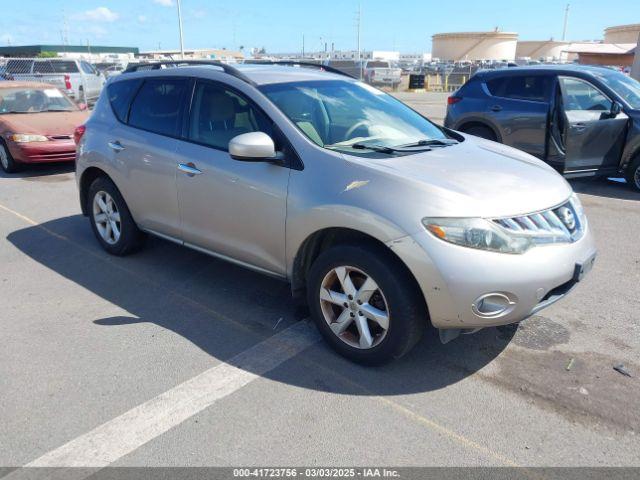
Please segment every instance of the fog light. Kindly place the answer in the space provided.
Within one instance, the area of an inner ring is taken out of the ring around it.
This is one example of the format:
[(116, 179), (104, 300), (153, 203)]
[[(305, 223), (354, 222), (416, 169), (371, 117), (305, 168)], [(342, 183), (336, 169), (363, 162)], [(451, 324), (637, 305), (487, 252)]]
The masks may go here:
[(515, 307), (517, 301), (513, 295), (510, 296), (504, 293), (489, 293), (478, 298), (472, 305), (472, 311), (477, 315), (482, 317), (491, 318), (509, 314)]

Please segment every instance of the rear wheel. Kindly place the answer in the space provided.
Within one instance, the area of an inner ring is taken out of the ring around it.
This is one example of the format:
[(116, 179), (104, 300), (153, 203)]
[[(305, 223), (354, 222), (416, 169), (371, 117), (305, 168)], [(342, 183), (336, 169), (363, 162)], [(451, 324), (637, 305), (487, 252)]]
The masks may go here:
[(8, 148), (4, 142), (0, 142), (0, 165), (5, 173), (15, 173), (20, 169), (20, 165), (14, 160)]
[(354, 361), (366, 364), (381, 364), (400, 357), (407, 353), (420, 339), (427, 323), (427, 315), (422, 296), (406, 268), (396, 259), (381, 249), (372, 247), (336, 246), (322, 253), (314, 262), (308, 276), (307, 289), (308, 301), (312, 317), (323, 336), (337, 352)]
[(497, 141), (497, 138), (494, 132), (488, 127), (481, 125), (472, 125), (461, 130), (465, 133), (485, 139), (493, 141)]
[(631, 164), (627, 167), (626, 180), (629, 186), (635, 190), (640, 192), (640, 154), (637, 154)]
[(106, 177), (99, 177), (93, 181), (89, 189), (87, 210), (89, 214), (92, 228), (96, 237), (104, 249), (111, 254), (122, 256), (132, 252), (139, 248), (143, 243), (145, 236), (137, 227), (122, 196), (113, 182)]

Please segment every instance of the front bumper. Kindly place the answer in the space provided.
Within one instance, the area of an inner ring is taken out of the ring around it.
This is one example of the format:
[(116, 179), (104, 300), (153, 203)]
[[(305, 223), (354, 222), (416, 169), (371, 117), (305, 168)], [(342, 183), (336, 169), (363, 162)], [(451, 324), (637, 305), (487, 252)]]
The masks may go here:
[(24, 163), (35, 163), (66, 162), (75, 161), (76, 155), (76, 147), (74, 141), (72, 140), (53, 140), (42, 142), (35, 142), (23, 143), (7, 142), (12, 156), (17, 162)]
[[(454, 245), (435, 238), (426, 231), (388, 243), (389, 247), (403, 260), (417, 280), (426, 300), (432, 324), (437, 328), (473, 329), (519, 322), (564, 297), (582, 277), (576, 269), (577, 264), (583, 266), (583, 274), (590, 269), (597, 252), (588, 223), (583, 236), (575, 242), (534, 247), (522, 255), (496, 253)], [(513, 303), (501, 314), (487, 316), (477, 312), (478, 299), (491, 294), (505, 295)]]

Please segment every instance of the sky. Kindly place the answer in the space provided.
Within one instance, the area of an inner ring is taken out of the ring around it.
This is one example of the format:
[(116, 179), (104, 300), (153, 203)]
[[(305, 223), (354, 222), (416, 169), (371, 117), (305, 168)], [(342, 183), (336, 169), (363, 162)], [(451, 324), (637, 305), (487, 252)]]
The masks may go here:
[[(300, 52), (304, 36), (306, 51), (324, 50), (324, 43), (341, 50), (355, 49), (358, 0), (279, 0), (181, 0), (185, 48), (209, 48), (246, 49), (264, 47), (269, 53)], [(142, 50), (177, 49), (179, 44), (176, 0), (19, 0), (19, 9), (14, 0), (0, 0), (3, 12), (0, 18), (0, 45), (60, 44), (65, 35), (69, 44), (82, 44), (138, 47)], [(522, 40), (561, 39), (566, 1), (554, 0), (523, 1), (519, 0), (458, 0), (449, 2), (426, 0), (361, 0), (361, 46), (363, 50), (398, 50), (404, 52), (430, 52), (432, 34), (442, 32), (491, 30), (497, 27), (501, 30), (518, 32)], [(601, 39), (605, 27), (640, 22), (640, 0), (571, 0), (567, 39), (572, 40)]]

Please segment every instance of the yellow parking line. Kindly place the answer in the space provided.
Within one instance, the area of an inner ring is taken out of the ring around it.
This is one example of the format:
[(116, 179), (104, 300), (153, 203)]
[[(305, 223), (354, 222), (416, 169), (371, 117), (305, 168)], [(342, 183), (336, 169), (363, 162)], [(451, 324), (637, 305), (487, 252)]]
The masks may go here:
[[(325, 372), (334, 376), (342, 382), (354, 387), (390, 408), (419, 424), (444, 435), (453, 441), (468, 448), (479, 452), (510, 467), (520, 467), (517, 463), (494, 451), (426, 417), (411, 410), (403, 405), (388, 398), (377, 395), (358, 383), (317, 362), (306, 360), (302, 360), (310, 365), (318, 367)], [(225, 316), (205, 305), (184, 295), (152, 281), (148, 278), (121, 266), (75, 242), (67, 237), (56, 233), (28, 217), (0, 204), (0, 209), (12, 214), (29, 224), (36, 227), (57, 238), (70, 243), (85, 252), (129, 274), (137, 277), (159, 288), (164, 289), (184, 301), (198, 307), (209, 313), (214, 317), (234, 326), (240, 328), (257, 337), (257, 333), (242, 323)]]
[(386, 397), (381, 396), (376, 394), (357, 382), (329, 368), (322, 364), (312, 361), (308, 362), (328, 373), (332, 374), (342, 382), (358, 390), (408, 418), (420, 424), (438, 432), (444, 435), (455, 442), (461, 444), (470, 449), (478, 451), (489, 457), (494, 459), (507, 466), (514, 467), (520, 467), (520, 465), (508, 458), (462, 435), (457, 433), (442, 425), (422, 415), (417, 413), (403, 405)]

